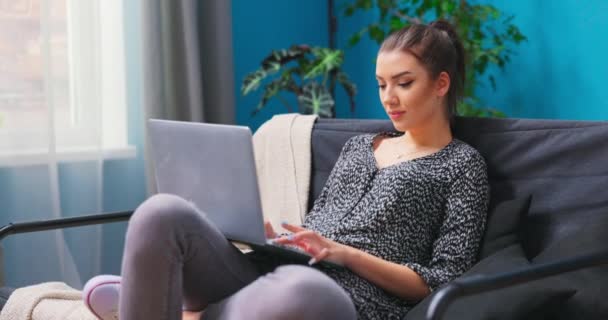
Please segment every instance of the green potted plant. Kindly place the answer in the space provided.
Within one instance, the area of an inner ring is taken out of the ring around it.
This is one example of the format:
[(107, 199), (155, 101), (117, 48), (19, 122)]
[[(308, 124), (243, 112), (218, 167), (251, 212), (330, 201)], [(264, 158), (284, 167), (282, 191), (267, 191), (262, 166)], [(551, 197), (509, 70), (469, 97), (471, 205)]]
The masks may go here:
[(503, 70), (514, 52), (508, 48), (509, 44), (518, 44), (527, 39), (512, 22), (513, 16), (504, 17), (500, 11), (492, 5), (482, 4), (473, 4), (464, 0), (355, 0), (344, 6), (343, 11), (346, 17), (351, 16), (358, 11), (378, 10), (379, 18), (376, 22), (363, 27), (360, 31), (352, 35), (349, 40), (349, 44), (354, 47), (365, 34), (379, 44), (390, 33), (412, 23), (426, 22), (439, 18), (450, 21), (456, 28), (462, 40), (467, 56), (465, 62), (468, 70), (464, 91), (464, 98), (458, 107), (459, 114), (469, 116), (495, 116), (504, 117), (503, 113), (497, 110), (483, 106), (473, 91), (477, 85), (483, 85), (488, 82), (496, 91), (496, 81), (493, 75), (485, 73), (490, 65), (495, 65)]
[[(356, 87), (341, 69), (344, 57), (344, 51), (320, 47), (312, 47), (305, 45), (294, 45), (287, 49), (274, 50), (262, 61), (259, 69), (247, 75), (242, 82), (241, 93), (247, 95), (263, 86), (262, 97), (253, 112), (254, 115), (262, 109), (272, 97), (277, 97), (287, 108), (288, 112), (298, 111), (303, 114), (316, 114), (322, 117), (335, 117), (335, 100), (331, 92), (333, 91), (331, 77), (335, 77), (336, 81), (344, 88), (350, 100), (351, 112), (355, 107), (354, 97), (356, 93)], [(283, 92), (290, 92), (296, 95), (298, 105), (296, 110), (282, 95)]]

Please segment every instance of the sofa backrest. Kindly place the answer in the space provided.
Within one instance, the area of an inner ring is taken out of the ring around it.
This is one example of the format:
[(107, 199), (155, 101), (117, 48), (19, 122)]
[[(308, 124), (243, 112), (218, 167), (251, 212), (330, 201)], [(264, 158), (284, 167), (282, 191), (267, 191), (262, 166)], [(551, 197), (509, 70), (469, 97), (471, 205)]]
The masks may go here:
[[(472, 118), (456, 117), (454, 124), (454, 135), (476, 148), (486, 158), (491, 188), (491, 205), (505, 199), (532, 194), (533, 198), (528, 216), (527, 231), (523, 246), (529, 258), (533, 257), (556, 240), (581, 230), (587, 224), (600, 220), (608, 223), (608, 122), (515, 119)], [(319, 119), (313, 128), (312, 137), (312, 162), (310, 206), (321, 190), (346, 140), (352, 136), (363, 133), (395, 130), (389, 120)]]

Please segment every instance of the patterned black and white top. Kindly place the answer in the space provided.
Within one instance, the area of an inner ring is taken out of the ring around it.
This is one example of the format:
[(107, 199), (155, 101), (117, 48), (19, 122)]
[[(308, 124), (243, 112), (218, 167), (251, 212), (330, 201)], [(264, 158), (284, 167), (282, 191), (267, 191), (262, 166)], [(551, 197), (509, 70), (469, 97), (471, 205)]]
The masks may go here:
[[(433, 290), (465, 272), (474, 262), (484, 229), (489, 195), (486, 166), (483, 158), (474, 148), (455, 138), (445, 147), (434, 154), (399, 163), (379, 169), (374, 155), (373, 144), (376, 134), (364, 134), (348, 139), (320, 195), (305, 219), (304, 227), (314, 230), (332, 240), (357, 248), (386, 260), (407, 266), (419, 274)], [(320, 267), (349, 293), (357, 309), (359, 319), (402, 319), (416, 302), (406, 302), (376, 286), (348, 270)], [(385, 135), (396, 136), (401, 133), (380, 133)]]

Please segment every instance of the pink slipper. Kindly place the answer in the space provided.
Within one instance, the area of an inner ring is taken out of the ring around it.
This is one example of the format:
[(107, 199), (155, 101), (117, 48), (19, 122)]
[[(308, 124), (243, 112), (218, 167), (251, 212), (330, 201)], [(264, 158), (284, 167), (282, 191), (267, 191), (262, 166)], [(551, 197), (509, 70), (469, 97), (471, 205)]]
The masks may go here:
[(110, 275), (99, 275), (89, 280), (85, 285), (83, 291), (83, 300), (85, 304), (94, 315), (101, 320), (118, 320), (118, 309), (120, 285), (121, 277)]

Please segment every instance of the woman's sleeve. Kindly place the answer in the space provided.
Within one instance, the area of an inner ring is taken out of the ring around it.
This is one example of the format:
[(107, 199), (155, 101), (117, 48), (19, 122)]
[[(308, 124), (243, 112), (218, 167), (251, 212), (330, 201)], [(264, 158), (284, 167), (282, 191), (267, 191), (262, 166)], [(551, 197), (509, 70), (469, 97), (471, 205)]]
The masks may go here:
[(466, 271), (474, 264), (483, 234), (485, 226), (489, 196), (489, 188), (486, 165), (482, 157), (478, 155), (469, 164), (457, 179), (452, 183), (447, 198), (445, 216), (439, 231), (438, 236), (433, 245), (433, 250), (430, 262), (426, 265), (415, 263), (404, 263), (410, 268), (421, 276), (432, 291), (459, 276)]

